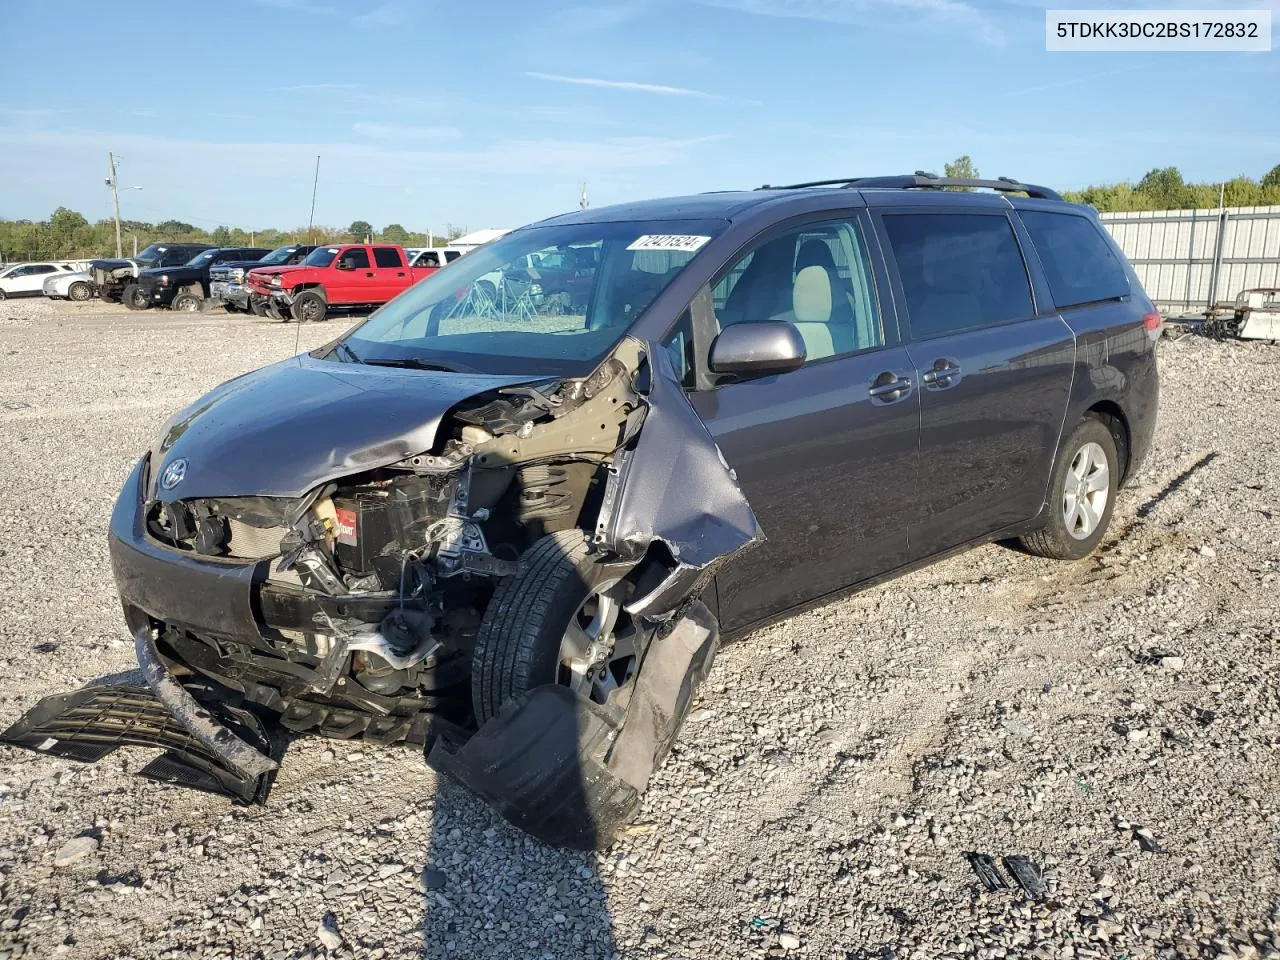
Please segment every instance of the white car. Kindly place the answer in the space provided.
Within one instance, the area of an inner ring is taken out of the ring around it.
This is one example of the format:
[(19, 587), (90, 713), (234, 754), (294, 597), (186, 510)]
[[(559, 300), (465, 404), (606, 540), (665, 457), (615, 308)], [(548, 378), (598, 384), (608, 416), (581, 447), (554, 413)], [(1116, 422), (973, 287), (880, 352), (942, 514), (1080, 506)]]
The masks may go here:
[(412, 267), (441, 267), (453, 262), (468, 251), (449, 246), (441, 248), (421, 248), (417, 253), (410, 256), (410, 263)]
[(10, 297), (37, 296), (42, 293), (45, 279), (51, 274), (70, 273), (75, 272), (76, 268), (71, 262), (32, 262), (12, 265), (0, 272), (0, 300)]
[(42, 287), (43, 294), (50, 299), (66, 299), (79, 302), (91, 299), (94, 295), (91, 271), (85, 269), (69, 273), (61, 272), (45, 275)]

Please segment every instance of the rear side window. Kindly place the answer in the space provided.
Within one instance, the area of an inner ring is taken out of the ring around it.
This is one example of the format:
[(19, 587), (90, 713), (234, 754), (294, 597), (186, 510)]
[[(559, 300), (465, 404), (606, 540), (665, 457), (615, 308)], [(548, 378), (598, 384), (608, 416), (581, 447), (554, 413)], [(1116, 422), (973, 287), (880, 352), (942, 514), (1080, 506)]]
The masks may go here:
[(458, 251), (445, 251), (445, 259), (446, 263), (451, 263), (460, 257), (461, 253)]
[(377, 267), (386, 268), (391, 268), (403, 266), (399, 252), (395, 248), (379, 247), (374, 247), (374, 259)]
[(1004, 215), (941, 214), (887, 214), (882, 218), (904, 289), (912, 336), (916, 339), (927, 339), (1029, 317), (1034, 313), (1026, 268), (1011, 225)]
[(1130, 292), (1127, 274), (1098, 227), (1088, 218), (1074, 215), (1035, 211), (1022, 211), (1021, 217), (1044, 266), (1048, 284), (1056, 305), (1062, 308), (1127, 296)]

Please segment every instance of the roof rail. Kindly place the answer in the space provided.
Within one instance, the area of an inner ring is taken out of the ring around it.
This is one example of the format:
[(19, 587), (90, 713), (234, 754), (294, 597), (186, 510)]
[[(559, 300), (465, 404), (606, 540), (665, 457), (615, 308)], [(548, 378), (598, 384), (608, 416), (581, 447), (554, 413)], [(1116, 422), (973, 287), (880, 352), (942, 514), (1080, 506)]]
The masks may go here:
[(1061, 201), (1063, 199), (1059, 193), (1049, 188), (1032, 184), (1026, 184), (1007, 177), (1001, 177), (994, 180), (967, 178), (941, 177), (925, 171), (917, 171), (911, 175), (841, 178), (800, 183), (783, 186), (765, 185), (758, 189), (796, 189), (825, 186), (838, 186), (851, 189), (940, 189), (944, 187), (961, 187), (991, 189), (1003, 193), (1026, 193), (1029, 197)]

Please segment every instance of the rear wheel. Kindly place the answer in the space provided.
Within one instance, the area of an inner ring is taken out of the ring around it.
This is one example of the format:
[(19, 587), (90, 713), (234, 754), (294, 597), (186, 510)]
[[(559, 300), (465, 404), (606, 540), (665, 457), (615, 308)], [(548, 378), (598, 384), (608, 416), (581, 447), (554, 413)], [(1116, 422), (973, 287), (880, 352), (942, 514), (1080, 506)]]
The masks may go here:
[(622, 606), (626, 599), (627, 583), (603, 579), (584, 533), (577, 529), (552, 533), (541, 539), (525, 554), (522, 573), (501, 580), (489, 604), (477, 636), (472, 665), (473, 707), (479, 724), (496, 715), (506, 703), (533, 688), (548, 683), (561, 683), (588, 699), (605, 705), (631, 678), (636, 661), (639, 632)]
[(174, 311), (187, 312), (199, 312), (203, 305), (203, 300), (195, 294), (185, 291), (178, 294), (173, 301), (171, 307)]
[(72, 283), (68, 291), (68, 296), (70, 300), (78, 302), (88, 301), (92, 295), (92, 291), (88, 283), (80, 281)]
[(1043, 527), (1021, 538), (1024, 548), (1037, 555), (1057, 559), (1078, 560), (1088, 555), (1096, 549), (1106, 532), (1113, 512), (1119, 478), (1119, 467), (1116, 443), (1106, 425), (1094, 418), (1086, 418), (1076, 427), (1062, 447), (1054, 472), (1049, 497), (1049, 515)]
[(322, 322), (326, 317), (328, 305), (323, 296), (316, 291), (306, 290), (299, 294), (294, 300), (291, 306), (291, 312), (295, 320), (301, 323), (312, 322)]
[(0, 301), (7, 299), (7, 294), (2, 287), (0, 290)]
[(138, 284), (128, 284), (121, 293), (121, 300), (130, 310), (144, 310), (148, 308), (149, 304), (146, 296), (140, 288)]

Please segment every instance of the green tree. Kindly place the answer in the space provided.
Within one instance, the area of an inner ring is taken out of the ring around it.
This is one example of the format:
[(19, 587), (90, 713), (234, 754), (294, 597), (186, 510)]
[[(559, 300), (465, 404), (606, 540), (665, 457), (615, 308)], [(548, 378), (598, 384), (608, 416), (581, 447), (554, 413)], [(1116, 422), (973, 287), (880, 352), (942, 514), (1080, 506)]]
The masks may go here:
[(401, 225), (396, 222), (385, 227), (380, 237), (386, 242), (402, 245), (406, 243), (409, 237), (409, 232)]
[(1137, 192), (1144, 195), (1148, 200), (1156, 205), (1152, 209), (1177, 209), (1194, 204), (1187, 186), (1178, 168), (1174, 166), (1152, 169), (1138, 183)]
[(233, 241), (231, 229), (224, 225), (219, 225), (210, 235), (210, 242), (216, 246), (224, 247), (231, 246)]
[(1280, 164), (1276, 164), (1262, 179), (1260, 185), (1265, 189), (1280, 189)]
[(374, 228), (369, 222), (361, 220), (352, 221), (348, 231), (356, 243), (363, 242), (368, 238), (374, 236)]
[[(944, 176), (948, 178), (965, 179), (976, 179), (981, 178), (978, 169), (969, 155), (962, 155), (951, 162), (944, 164)], [(966, 187), (950, 188), (963, 191), (971, 189)]]

